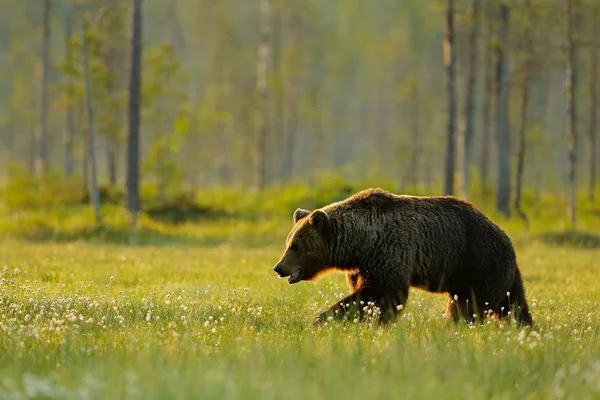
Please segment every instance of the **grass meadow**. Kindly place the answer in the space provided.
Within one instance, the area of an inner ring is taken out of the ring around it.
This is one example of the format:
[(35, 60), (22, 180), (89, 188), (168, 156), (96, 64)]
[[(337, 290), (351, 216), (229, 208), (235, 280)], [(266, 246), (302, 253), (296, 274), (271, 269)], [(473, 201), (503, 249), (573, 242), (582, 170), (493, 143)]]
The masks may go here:
[(126, 215), (119, 207), (106, 206), (104, 227), (94, 228), (88, 208), (17, 212), (1, 211), (0, 224), (0, 398), (5, 399), (227, 399), (379, 399), (400, 398), (423, 399), (600, 399), (600, 232), (599, 216), (583, 210), (578, 234), (564, 234), (563, 220), (539, 210), (530, 230), (517, 220), (492, 217), (510, 234), (516, 248), (536, 326), (527, 330), (518, 330), (513, 323), (490, 320), (481, 325), (452, 324), (444, 316), (446, 297), (412, 290), (403, 316), (395, 324), (384, 327), (368, 323), (330, 323), (318, 328), (310, 326), (314, 315), (348, 292), (343, 275), (327, 275), (318, 282), (291, 285), (271, 271), (283, 250), (285, 236), (292, 225), (291, 211), (266, 217), (210, 219), (173, 226), (143, 217), (138, 228), (128, 229)]

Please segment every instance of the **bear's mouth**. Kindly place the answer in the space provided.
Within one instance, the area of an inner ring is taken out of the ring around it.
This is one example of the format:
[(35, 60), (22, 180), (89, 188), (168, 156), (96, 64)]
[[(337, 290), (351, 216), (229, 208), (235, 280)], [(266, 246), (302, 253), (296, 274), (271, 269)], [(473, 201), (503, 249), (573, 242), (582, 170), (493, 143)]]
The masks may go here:
[(298, 282), (302, 280), (302, 268), (297, 268), (288, 278), (288, 284), (293, 284)]

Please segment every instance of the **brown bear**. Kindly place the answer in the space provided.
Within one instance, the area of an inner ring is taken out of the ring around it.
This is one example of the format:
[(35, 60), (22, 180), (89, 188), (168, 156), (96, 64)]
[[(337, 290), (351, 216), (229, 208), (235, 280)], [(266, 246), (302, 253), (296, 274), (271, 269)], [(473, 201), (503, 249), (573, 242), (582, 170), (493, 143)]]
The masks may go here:
[(528, 306), (515, 252), (510, 239), (498, 226), (470, 204), (452, 196), (428, 197), (397, 195), (378, 189), (368, 189), (346, 199), (313, 211), (298, 209), (293, 214), (294, 226), (286, 239), (286, 250), (273, 270), (281, 277), (287, 277), (290, 285), (305, 280), (313, 280), (327, 271), (337, 270), (346, 272), (351, 294), (335, 304), (316, 319), (315, 324), (324, 321), (329, 317), (339, 318), (350, 317), (350, 310), (364, 317), (365, 303), (379, 307), (381, 321), (389, 321), (406, 304), (410, 286), (432, 292), (449, 294), (448, 313), (456, 322), (462, 318), (472, 322), (492, 314), (499, 319), (512, 312), (518, 322), (530, 326), (533, 322)]

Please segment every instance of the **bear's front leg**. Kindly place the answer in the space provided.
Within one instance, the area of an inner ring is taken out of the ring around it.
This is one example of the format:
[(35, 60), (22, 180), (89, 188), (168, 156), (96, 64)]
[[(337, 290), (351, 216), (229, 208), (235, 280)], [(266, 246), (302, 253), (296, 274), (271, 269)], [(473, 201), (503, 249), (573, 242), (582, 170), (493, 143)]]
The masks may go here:
[(356, 318), (360, 316), (361, 306), (360, 307), (361, 297), (359, 291), (357, 291), (339, 301), (317, 317), (313, 323), (313, 325), (318, 325), (330, 319), (335, 319), (339, 320), (353, 317)]
[(389, 292), (367, 287), (363, 287), (352, 294), (344, 298), (336, 303), (327, 310), (319, 315), (312, 325), (318, 325), (330, 319), (338, 320), (343, 319), (356, 319), (363, 320), (369, 317), (377, 318), (381, 322), (385, 322), (395, 317), (397, 312), (401, 310), (405, 303), (408, 295), (408, 289), (400, 291)]
[(349, 288), (351, 292), (356, 292), (362, 285), (363, 287), (363, 279), (359, 271), (354, 272), (353, 270), (352, 272), (348, 272), (346, 275), (346, 280)]

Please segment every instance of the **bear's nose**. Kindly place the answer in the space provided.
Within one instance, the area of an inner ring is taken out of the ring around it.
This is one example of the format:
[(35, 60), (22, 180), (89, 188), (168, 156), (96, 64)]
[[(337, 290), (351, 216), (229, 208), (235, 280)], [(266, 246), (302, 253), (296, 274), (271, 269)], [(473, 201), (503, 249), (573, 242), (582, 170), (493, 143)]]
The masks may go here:
[(273, 270), (278, 274), (281, 275), (281, 271), (282, 271), (281, 267), (278, 263), (274, 268)]

